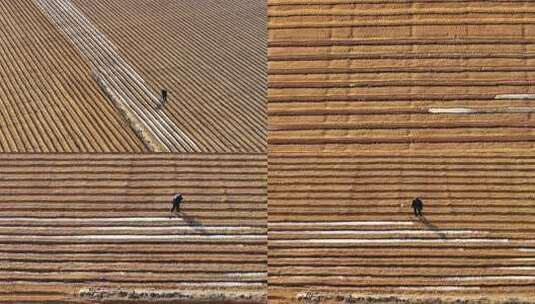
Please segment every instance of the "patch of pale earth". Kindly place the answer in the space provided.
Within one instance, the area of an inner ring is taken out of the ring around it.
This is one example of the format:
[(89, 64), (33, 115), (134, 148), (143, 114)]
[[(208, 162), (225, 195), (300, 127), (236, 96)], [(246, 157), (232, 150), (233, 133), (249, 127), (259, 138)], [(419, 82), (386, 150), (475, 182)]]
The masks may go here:
[(381, 234), (435, 234), (439, 233), (458, 234), (476, 234), (489, 233), (483, 231), (461, 230), (436, 230), (431, 231), (417, 230), (390, 230), (386, 231), (382, 230), (370, 230), (366, 231), (356, 230), (332, 230), (330, 231), (271, 231), (268, 233), (273, 234), (317, 234), (326, 235), (347, 234), (366, 235)]
[(163, 221), (166, 222), (171, 222), (184, 221), (180, 218), (158, 217), (130, 217), (108, 218), (48, 218), (26, 217), (0, 217), (0, 222), (11, 222), (15, 221), (36, 222), (126, 222), (131, 221), (148, 222), (152, 221), (159, 222)]
[(431, 108), (427, 111), (430, 113), (439, 114), (461, 114), (474, 113), (476, 110), (468, 108)]
[(535, 261), (535, 258), (512, 258), (508, 260), (515, 261)]
[(506, 107), (504, 108), (484, 109), (462, 108), (432, 108), (428, 109), (428, 113), (439, 114), (473, 114), (496, 113), (535, 113), (535, 107)]
[(394, 287), (391, 289), (408, 290), (415, 290), (417, 291), (422, 290), (435, 291), (433, 290), (440, 291), (454, 291), (471, 290), (475, 291), (480, 290), (480, 287), (472, 287), (452, 286), (422, 286), (420, 287)]
[(528, 99), (535, 99), (535, 94), (500, 94), (502, 95), (497, 95), (496, 94), (495, 99), (519, 99), (523, 100)]
[(235, 273), (225, 273), (224, 276), (231, 277), (255, 277), (264, 278), (268, 275), (267, 274), (266, 272), (237, 272)]
[(248, 286), (255, 287), (262, 287), (266, 286), (266, 283), (250, 282), (204, 282), (200, 283), (183, 283), (177, 284), (181, 286), (198, 287), (250, 287)]
[(4, 235), (0, 235), (0, 238), (9, 238), (14, 240), (21, 239), (32, 239), (44, 241), (49, 240), (89, 240), (87, 239), (96, 240), (150, 240), (148, 239), (169, 240), (197, 239), (201, 240), (206, 239), (216, 240), (221, 239), (250, 240), (267, 240), (267, 235), (90, 235), (68, 236), (22, 236)]
[(342, 221), (338, 222), (286, 222), (268, 223), (269, 226), (320, 226), (324, 225), (328, 226), (347, 225), (358, 225), (356, 226), (367, 225), (414, 225), (414, 223), (409, 221)]
[[(96, 230), (103, 231), (114, 230), (137, 231), (157, 231), (161, 230), (178, 231), (191, 231), (198, 229), (190, 227), (184, 226), (165, 226), (161, 227), (155, 226), (148, 227), (130, 226), (108, 226), (104, 227), (100, 226), (85, 226), (81, 227), (71, 227), (68, 229), (75, 230)], [(255, 230), (259, 230), (259, 227), (250, 227), (246, 226), (242, 227), (236, 226), (202, 226), (203, 230), (230, 232), (243, 232)], [(12, 229), (14, 226), (0, 226), (0, 229)], [(49, 226), (32, 226), (32, 228), (38, 227), (39, 228), (52, 228)]]
[(272, 243), (284, 244), (307, 243), (344, 243), (348, 244), (355, 243), (410, 243), (475, 243), (506, 243), (510, 241), (507, 239), (485, 239), (480, 239), (365, 239), (315, 239), (293, 240), (273, 240)]
[(468, 277), (448, 277), (442, 278), (443, 280), (452, 281), (462, 281), (483, 280), (531, 280), (535, 279), (535, 276), (472, 276)]

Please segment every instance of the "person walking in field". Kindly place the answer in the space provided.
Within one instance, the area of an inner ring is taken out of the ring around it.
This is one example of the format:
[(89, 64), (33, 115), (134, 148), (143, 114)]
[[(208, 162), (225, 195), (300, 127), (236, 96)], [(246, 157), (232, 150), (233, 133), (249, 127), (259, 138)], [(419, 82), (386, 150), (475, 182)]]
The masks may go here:
[(413, 210), (415, 216), (424, 216), (422, 215), (423, 205), (423, 201), (418, 197), (416, 197), (412, 202), (411, 206)]
[(170, 211), (171, 215), (171, 216), (177, 213), (180, 213), (180, 206), (183, 200), (182, 196), (180, 193), (176, 193), (178, 194), (175, 194), (171, 201), (172, 205), (172, 207)]
[(161, 102), (159, 107), (162, 108), (164, 107), (167, 101), (167, 99), (168, 93), (166, 89), (161, 89), (161, 100), (160, 100)]

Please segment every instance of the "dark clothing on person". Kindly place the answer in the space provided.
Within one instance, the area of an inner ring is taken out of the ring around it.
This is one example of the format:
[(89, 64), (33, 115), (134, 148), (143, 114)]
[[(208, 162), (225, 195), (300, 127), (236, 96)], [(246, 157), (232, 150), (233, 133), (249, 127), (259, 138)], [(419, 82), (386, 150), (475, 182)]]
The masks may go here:
[(412, 202), (411, 208), (412, 206), (414, 213), (415, 216), (422, 216), (423, 205), (423, 201), (419, 198), (415, 198)]
[(161, 91), (162, 105), (164, 105), (166, 103), (167, 99), (167, 90), (163, 89)]
[(180, 194), (176, 194), (173, 198), (171, 204), (172, 202), (172, 207), (170, 212), (173, 213), (176, 209), (176, 212), (180, 212), (180, 205), (182, 202), (182, 195)]

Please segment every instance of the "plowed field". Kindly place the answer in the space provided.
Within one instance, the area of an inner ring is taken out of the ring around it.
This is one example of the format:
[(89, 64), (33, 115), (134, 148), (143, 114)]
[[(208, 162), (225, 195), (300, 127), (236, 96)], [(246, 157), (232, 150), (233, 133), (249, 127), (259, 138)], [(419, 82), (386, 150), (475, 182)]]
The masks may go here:
[(535, 99), (533, 87), (535, 48), (535, 11), (530, 1), (416, 1), (270, 0), (269, 4), (268, 93), (269, 139), (272, 151), (314, 151), (331, 150), (344, 151), (420, 149), (430, 150), (457, 149), (494, 150), (532, 149), (535, 139), (532, 103)]
[(198, 150), (208, 152), (263, 152), (266, 147), (266, 109), (265, 105), (266, 85), (266, 9), (264, 1), (227, 0), (223, 1), (150, 1), (128, 0), (112, 1), (74, 0), (73, 2), (92, 23), (109, 38), (119, 52), (140, 74), (154, 93), (159, 93), (160, 87), (169, 90), (169, 101), (162, 111), (198, 146)]
[[(227, 153), (262, 152), (266, 147), (266, 10), (263, 1), (174, 1), (134, 1), (9, 0), (0, 5), (0, 79), (0, 152), (176, 152), (185, 153), (204, 152)], [(162, 88), (169, 90), (168, 102), (163, 106), (159, 95)]]
[(140, 152), (148, 150), (138, 138), (128, 124), (101, 92), (99, 88), (91, 78), (89, 66), (81, 56), (39, 10), (31, 0), (9, 0), (0, 2), (0, 111), (0, 152)]
[[(270, 155), (268, 183), (269, 211), (269, 284), (272, 303), (294, 302), (297, 293), (311, 291), (352, 292), (377, 295), (399, 294), (409, 296), (457, 297), (470, 296), (500, 296), (523, 297), (532, 296), (535, 277), (535, 232), (533, 192), (534, 188), (535, 156), (518, 154), (487, 154), (483, 155), (431, 153), (424, 154), (382, 153), (364, 154), (304, 154), (281, 153)], [(422, 197), (424, 204), (424, 218), (418, 219), (413, 214), (409, 204), (416, 195)]]
[[(146, 155), (113, 154), (109, 155), (69, 154), (0, 154), (0, 249), (0, 298), (3, 303), (11, 302), (15, 303), (80, 302), (79, 290), (94, 287), (119, 288), (151, 288), (173, 290), (262, 290), (266, 285), (266, 157), (259, 154), (236, 154)], [(183, 193), (182, 217), (169, 218), (170, 198), (176, 190)]]

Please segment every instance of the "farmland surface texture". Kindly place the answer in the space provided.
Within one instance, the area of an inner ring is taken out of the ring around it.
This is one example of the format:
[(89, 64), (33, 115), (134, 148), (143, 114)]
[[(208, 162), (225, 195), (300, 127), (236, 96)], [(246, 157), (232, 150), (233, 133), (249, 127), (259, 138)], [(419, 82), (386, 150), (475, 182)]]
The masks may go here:
[[(535, 231), (533, 194), (535, 171), (535, 154), (463, 154), (459, 153), (441, 154), (390, 153), (320, 154), (279, 153), (269, 155), (268, 182), (269, 216), (269, 295), (272, 304), (296, 302), (296, 295), (303, 292), (324, 291), (369, 294), (376, 296), (395, 294), (414, 297), (534, 297), (535, 271)], [(424, 218), (415, 218), (410, 207), (411, 200), (417, 196), (423, 197), (424, 205)]]
[[(146, 154), (142, 155), (120, 154), (97, 155), (91, 154), (0, 154), (0, 258), (2, 266), (0, 270), (0, 296), (2, 302), (23, 303), (71, 302), (90, 301), (80, 298), (80, 289), (87, 298), (90, 288), (124, 288), (131, 291), (137, 288), (138, 295), (145, 289), (193, 291), (197, 290), (262, 291), (266, 286), (266, 156), (258, 154), (228, 154), (210, 155), (204, 154), (166, 155)], [(175, 191), (180, 191), (184, 197), (181, 217), (169, 218), (170, 199)]]
[(156, 112), (165, 114), (197, 147), (187, 151), (222, 152), (263, 152), (266, 147), (266, 109), (265, 105), (266, 85), (266, 7), (264, 1), (227, 0), (223, 1), (208, 0), (201, 3), (195, 0), (177, 1), (151, 1), (129, 0), (110, 1), (100, 0), (72, 0), (75, 5), (101, 33), (105, 35), (144, 80), (151, 92), (158, 94), (161, 87), (169, 91), (168, 103)]
[(81, 55), (35, 5), (31, 0), (9, 0), (0, 2), (0, 152), (142, 152), (148, 149), (136, 135), (127, 122), (106, 98), (90, 75), (90, 67)]
[(272, 151), (345, 151), (419, 149), (433, 150), (452, 149), (504, 150), (533, 148), (535, 137), (532, 105), (535, 100), (533, 85), (535, 52), (535, 10), (531, 1), (473, 1), (469, 0), (439, 1), (417, 0), (413, 1), (279, 0), (269, 0), (268, 90), (269, 140)]

